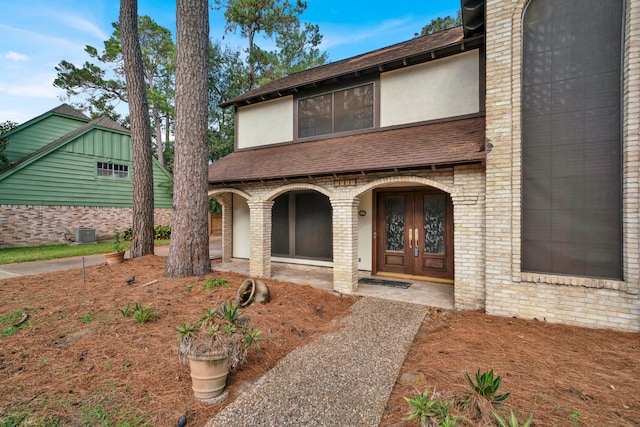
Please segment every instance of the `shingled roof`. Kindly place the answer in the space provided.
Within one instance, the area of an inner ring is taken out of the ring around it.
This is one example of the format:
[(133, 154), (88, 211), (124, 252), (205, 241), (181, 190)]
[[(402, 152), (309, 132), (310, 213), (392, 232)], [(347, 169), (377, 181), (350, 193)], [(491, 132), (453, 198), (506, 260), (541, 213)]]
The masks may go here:
[(462, 26), (453, 28), (429, 35), (416, 38), (346, 59), (292, 74), (267, 84), (222, 103), (222, 107), (233, 105), (239, 106), (267, 100), (291, 94), (302, 88), (315, 86), (329, 82), (333, 82), (337, 79), (396, 69), (436, 59), (479, 46), (483, 43), (482, 35), (471, 39), (465, 39)]
[(359, 134), (301, 143), (295, 143), (234, 152), (209, 166), (208, 180), (210, 184), (256, 181), (339, 174), (366, 173), (399, 169), (412, 169), (438, 166), (480, 162), (485, 160), (485, 116), (473, 116), (453, 120), (381, 130)]

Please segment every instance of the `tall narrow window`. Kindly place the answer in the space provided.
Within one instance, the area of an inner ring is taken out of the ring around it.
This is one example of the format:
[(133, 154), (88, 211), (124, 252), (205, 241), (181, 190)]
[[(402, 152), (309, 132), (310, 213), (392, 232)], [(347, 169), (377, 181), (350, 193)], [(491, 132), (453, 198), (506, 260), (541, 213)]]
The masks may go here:
[(522, 121), (522, 270), (526, 271), (610, 278), (622, 278), (621, 214), (622, 210), (621, 133), (621, 108), (623, 0), (532, 0), (526, 11), (523, 24)]

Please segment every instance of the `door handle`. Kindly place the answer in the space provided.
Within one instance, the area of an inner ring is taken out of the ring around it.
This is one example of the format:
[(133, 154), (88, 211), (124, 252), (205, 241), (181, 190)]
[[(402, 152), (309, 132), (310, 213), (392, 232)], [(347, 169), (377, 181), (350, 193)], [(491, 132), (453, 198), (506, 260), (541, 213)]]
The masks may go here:
[(418, 228), (415, 228), (415, 236), (414, 234), (415, 240), (415, 244), (416, 248), (418, 248), (419, 234)]
[(412, 233), (413, 231), (410, 227), (409, 232), (409, 247), (411, 248), (413, 247), (412, 245), (413, 235)]

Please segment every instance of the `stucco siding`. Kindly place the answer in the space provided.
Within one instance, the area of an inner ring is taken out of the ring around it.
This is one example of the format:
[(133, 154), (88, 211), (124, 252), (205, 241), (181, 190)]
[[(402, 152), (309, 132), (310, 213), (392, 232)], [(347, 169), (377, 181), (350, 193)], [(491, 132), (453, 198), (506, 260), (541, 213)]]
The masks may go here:
[(479, 69), (480, 65), (479, 50), (473, 51), (394, 71), (380, 74), (380, 126), (383, 127), (476, 113), (480, 111), (479, 99), (480, 83)]
[(288, 96), (279, 99), (239, 108), (237, 112), (236, 133), (236, 141), (237, 149), (256, 147), (284, 142), (293, 141), (293, 96)]
[(238, 195), (234, 194), (232, 203), (233, 209), (233, 217), (232, 221), (233, 227), (233, 245), (232, 256), (235, 258), (248, 259), (250, 255), (250, 234), (249, 230), (250, 226), (250, 218), (249, 207), (246, 199)]

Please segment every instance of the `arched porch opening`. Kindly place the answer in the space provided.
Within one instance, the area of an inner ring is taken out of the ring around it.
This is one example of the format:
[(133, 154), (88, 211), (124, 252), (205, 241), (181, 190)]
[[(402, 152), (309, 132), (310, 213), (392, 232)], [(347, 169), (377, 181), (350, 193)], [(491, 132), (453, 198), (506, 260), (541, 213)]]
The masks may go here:
[(313, 189), (293, 189), (288, 191), (280, 193), (272, 198), (273, 202), (271, 214), (271, 256), (273, 261), (309, 264), (307, 265), (331, 266), (333, 259), (333, 249), (332, 238), (333, 234), (332, 207), (328, 196)]

